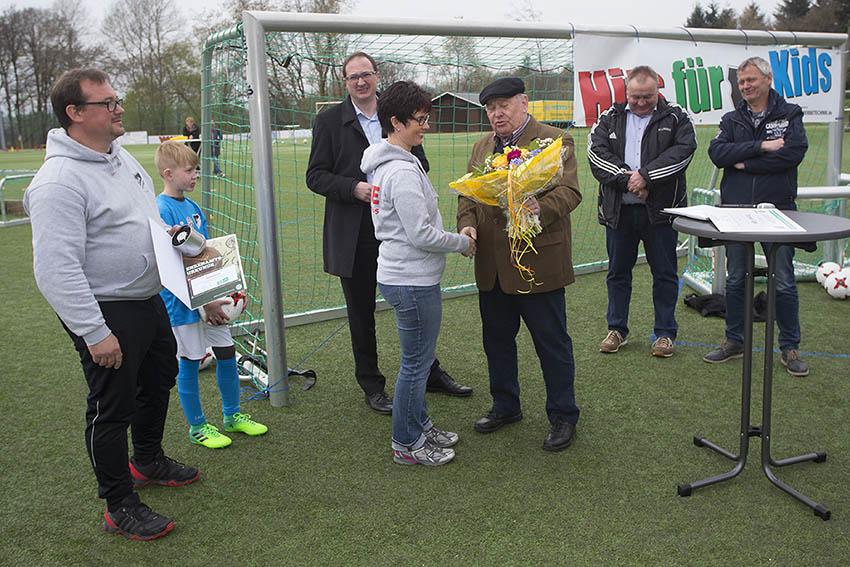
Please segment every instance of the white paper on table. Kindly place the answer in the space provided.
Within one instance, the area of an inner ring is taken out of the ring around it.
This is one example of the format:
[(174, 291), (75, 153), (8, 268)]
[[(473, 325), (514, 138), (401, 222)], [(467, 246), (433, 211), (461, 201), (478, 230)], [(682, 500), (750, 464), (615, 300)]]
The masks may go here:
[(181, 253), (172, 245), (172, 239), (165, 229), (153, 219), (149, 219), (152, 239), (161, 283), (191, 310), (189, 291)]
[(708, 205), (696, 205), (698, 206), (693, 206), (673, 208), (666, 208), (662, 209), (662, 212), (673, 215), (676, 215), (703, 221), (710, 220), (710, 216), (715, 207)]
[(764, 233), (800, 232), (805, 232), (805, 229), (791, 219), (781, 211), (777, 209), (735, 208), (711, 207), (713, 210), (710, 215), (710, 220), (720, 232), (741, 232)]

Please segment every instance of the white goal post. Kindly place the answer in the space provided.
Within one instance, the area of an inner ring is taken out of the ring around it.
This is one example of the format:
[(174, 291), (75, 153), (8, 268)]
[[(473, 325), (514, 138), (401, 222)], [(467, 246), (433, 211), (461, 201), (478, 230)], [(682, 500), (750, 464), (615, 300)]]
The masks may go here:
[[(582, 34), (609, 36), (666, 39), (747, 45), (801, 44), (842, 49), (843, 56), (835, 80), (840, 86), (845, 84), (847, 56), (847, 35), (835, 34), (672, 28), (637, 28), (629, 26), (550, 25), (532, 22), (486, 22), (401, 18), (371, 19), (346, 15), (260, 12), (246, 10), (243, 14), (243, 24), (210, 37), (205, 44), (202, 70), (202, 112), (203, 140), (210, 140), (211, 101), (206, 86), (211, 81), (212, 48), (218, 41), (243, 38), (247, 57), (247, 86), (243, 91), (248, 103), (253, 182), (262, 285), (262, 322), (264, 326), (269, 382), (284, 378), (270, 393), (271, 404), (277, 408), (288, 404), (287, 364), (284, 331), (283, 287), (281, 283), (281, 255), (276, 214), (272, 123), (269, 87), (269, 75), (265, 39), (266, 32), (444, 36), (503, 37), (544, 40), (570, 40)], [(826, 179), (828, 185), (838, 185), (841, 166), (843, 131), (841, 122), (837, 120), (829, 125), (829, 144)], [(211, 188), (211, 160), (203, 160), (202, 205)], [(843, 116), (843, 107), (837, 114)]]

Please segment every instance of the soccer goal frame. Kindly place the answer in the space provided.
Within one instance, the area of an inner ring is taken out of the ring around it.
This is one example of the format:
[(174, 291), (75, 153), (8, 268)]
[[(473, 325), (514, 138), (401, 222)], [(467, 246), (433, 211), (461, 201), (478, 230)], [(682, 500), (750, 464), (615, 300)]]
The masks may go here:
[[(243, 38), (247, 59), (247, 93), (251, 140), (253, 187), (257, 220), (257, 233), (261, 256), (262, 297), (263, 301), (262, 321), (256, 321), (264, 327), (269, 383), (281, 380), (270, 392), (271, 405), (278, 407), (288, 404), (288, 390), (283, 300), (273, 164), (273, 138), (271, 125), (265, 33), (273, 32), (499, 37), (569, 40), (583, 33), (613, 37), (634, 37), (751, 45), (793, 44), (843, 49), (837, 80), (839, 85), (845, 85), (847, 57), (847, 35), (839, 34), (672, 28), (638, 28), (631, 26), (548, 25), (534, 22), (485, 22), (395, 18), (370, 19), (345, 15), (245, 11), (241, 25), (210, 36), (204, 47), (202, 81), (202, 141), (209, 156), (211, 105), (209, 90), (213, 46), (218, 42)], [(839, 186), (841, 166), (843, 131), (842, 118), (829, 124), (826, 180), (829, 186)], [(202, 206), (206, 204), (211, 186), (211, 160), (203, 160)], [(838, 108), (836, 116), (843, 117), (843, 108)]]

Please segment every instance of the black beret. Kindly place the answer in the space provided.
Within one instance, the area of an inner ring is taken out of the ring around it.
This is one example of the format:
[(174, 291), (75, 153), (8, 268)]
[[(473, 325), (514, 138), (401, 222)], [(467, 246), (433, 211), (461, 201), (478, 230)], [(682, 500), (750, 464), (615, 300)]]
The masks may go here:
[(512, 77), (498, 79), (483, 88), (479, 96), (480, 105), (485, 105), (487, 101), (493, 98), (508, 98), (525, 92), (525, 87), (524, 83), (521, 79)]

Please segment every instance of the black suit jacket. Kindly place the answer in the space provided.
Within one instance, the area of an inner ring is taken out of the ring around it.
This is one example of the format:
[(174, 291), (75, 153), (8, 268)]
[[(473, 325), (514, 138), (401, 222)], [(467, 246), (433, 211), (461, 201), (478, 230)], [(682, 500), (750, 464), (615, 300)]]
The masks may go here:
[[(343, 277), (351, 277), (353, 271), (355, 252), (359, 240), (372, 238), (377, 248), (378, 244), (373, 231), (368, 234), (361, 234), (361, 227), (364, 223), (363, 215), (369, 215), (369, 207), (367, 203), (354, 198), (353, 192), (357, 182), (366, 181), (366, 176), (360, 169), (362, 155), (369, 143), (356, 115), (350, 96), (346, 96), (343, 102), (328, 109), (316, 116), (313, 127), (311, 151), (306, 174), (306, 183), (310, 190), (326, 198), (324, 217), (323, 238), (324, 272)], [(422, 146), (411, 148), (427, 173), (429, 165)]]

